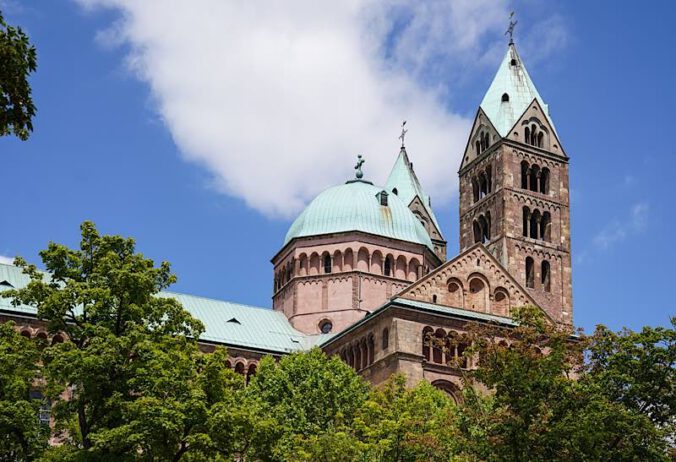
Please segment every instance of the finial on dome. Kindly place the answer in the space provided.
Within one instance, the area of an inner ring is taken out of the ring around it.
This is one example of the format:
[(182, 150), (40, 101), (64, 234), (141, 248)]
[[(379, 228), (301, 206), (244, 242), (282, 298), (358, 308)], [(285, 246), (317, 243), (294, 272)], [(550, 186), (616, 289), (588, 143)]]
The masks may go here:
[(405, 148), (405, 137), (408, 130), (404, 128), (407, 122), (405, 119), (402, 123), (401, 128), (402, 128), (401, 135), (398, 137), (401, 141), (401, 147), (402, 149)]
[(509, 25), (507, 30), (504, 35), (509, 35), (510, 41), (509, 40), (509, 45), (514, 45), (513, 36), (514, 29), (518, 22), (519, 21), (513, 20), (515, 13), (513, 10), (510, 14), (509, 19)]
[(356, 174), (355, 172), (356, 179), (361, 180), (363, 177), (362, 166), (365, 162), (365, 159), (362, 158), (362, 155), (358, 155), (357, 158), (357, 163), (355, 166)]

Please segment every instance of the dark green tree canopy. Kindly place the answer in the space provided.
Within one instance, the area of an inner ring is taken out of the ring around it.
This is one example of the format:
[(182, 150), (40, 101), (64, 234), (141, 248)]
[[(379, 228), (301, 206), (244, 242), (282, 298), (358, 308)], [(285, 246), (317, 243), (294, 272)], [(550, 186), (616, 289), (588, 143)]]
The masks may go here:
[(15, 27), (6, 23), (0, 11), (0, 136), (13, 134), (22, 140), (27, 140), (33, 128), (32, 121), (36, 111), (31, 94), (31, 89), (28, 79), (29, 75), (37, 69), (37, 56), (35, 47), (31, 44), (28, 37), (20, 27)]

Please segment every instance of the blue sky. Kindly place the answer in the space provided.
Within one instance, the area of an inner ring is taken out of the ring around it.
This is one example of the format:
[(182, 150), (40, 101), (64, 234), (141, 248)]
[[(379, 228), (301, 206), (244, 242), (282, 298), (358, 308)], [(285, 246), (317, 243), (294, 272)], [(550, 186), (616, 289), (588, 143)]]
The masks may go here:
[(423, 8), (398, 2), (318, 8), (311, 2), (283, 9), (250, 7), (233, 11), (204, 2), (161, 3), (99, 0), (4, 1), (0, 5), (8, 20), (27, 29), (38, 50), (39, 68), (32, 81), (38, 114), (30, 141), (0, 138), (5, 205), (0, 216), (0, 256), (22, 255), (33, 262), (49, 240), (77, 245), (79, 222), (91, 218), (103, 232), (134, 236), (141, 252), (154, 259), (170, 261), (179, 278), (176, 291), (269, 307), (272, 284), (271, 257), (279, 250), (291, 220), (314, 194), (350, 175), (356, 153), (366, 155), (365, 174), (381, 182), (396, 158), (399, 120), (409, 119), (408, 150), (428, 191), (453, 255), (458, 250), (457, 169), (470, 122), (504, 52), (506, 13), (515, 8), (519, 17), (516, 44), (552, 116), (571, 161), (572, 232), (575, 323), (589, 331), (598, 322), (616, 328), (665, 323), (676, 311), (672, 290), (676, 252), (670, 238), (675, 225), (671, 172), (676, 170), (676, 150), (671, 140), (676, 76), (671, 18), (676, 17), (676, 3), (659, 0), (639, 8), (627, 2), (431, 1)]

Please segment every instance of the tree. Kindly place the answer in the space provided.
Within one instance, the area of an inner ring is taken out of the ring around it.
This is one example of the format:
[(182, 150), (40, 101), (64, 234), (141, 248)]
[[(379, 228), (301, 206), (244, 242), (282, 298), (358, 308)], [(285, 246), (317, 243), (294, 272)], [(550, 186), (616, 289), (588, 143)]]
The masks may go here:
[(31, 461), (46, 447), (49, 428), (40, 422), (38, 415), (43, 401), (31, 398), (31, 390), (39, 384), (40, 377), (38, 365), (39, 351), (35, 342), (19, 334), (15, 329), (15, 324), (11, 321), (0, 325), (0, 461)]
[(258, 456), (264, 460), (288, 460), (293, 458), (299, 447), (304, 445), (304, 439), (327, 434), (343, 424), (349, 424), (357, 411), (367, 398), (369, 385), (341, 360), (335, 356), (327, 357), (318, 347), (306, 352), (295, 353), (284, 357), (278, 362), (269, 357), (264, 358), (257, 369), (257, 373), (246, 390), (250, 402), (254, 402), (262, 415), (274, 418), (274, 424), (265, 424), (271, 442), (270, 446), (260, 446)]
[(674, 373), (676, 362), (676, 318), (671, 319), (671, 328), (661, 327), (644, 327), (639, 333), (626, 329), (618, 333), (614, 333), (604, 326), (599, 326), (589, 340), (589, 361), (586, 367), (589, 379), (596, 383), (611, 401), (620, 403), (631, 410), (645, 415), (658, 426), (676, 425), (676, 381)]
[(178, 460), (189, 451), (202, 451), (210, 447), (204, 423), (209, 406), (224, 396), (228, 380), (223, 353), (205, 357), (199, 353), (196, 341), (203, 329), (202, 324), (190, 316), (174, 298), (163, 296), (159, 293), (176, 280), (167, 262), (155, 267), (152, 261), (135, 252), (134, 240), (115, 236), (100, 236), (92, 222), (86, 222), (81, 225), (82, 237), (79, 250), (53, 243), (40, 253), (49, 277), (19, 258), (16, 262), (31, 279), (25, 288), (3, 293), (17, 304), (37, 306), (39, 318), (47, 321), (49, 332), (66, 336), (66, 341), (46, 348), (42, 356), (48, 395), (55, 403), (53, 409), (57, 431), (67, 444), (54, 451), (55, 455), (66, 459), (165, 460)]
[[(468, 375), (460, 427), (464, 442), (464, 451), (480, 460), (497, 461), (547, 461), (612, 460), (616, 461), (645, 460), (667, 460), (665, 435), (658, 430), (646, 415), (636, 412), (619, 400), (609, 398), (600, 382), (586, 375), (583, 362), (585, 349), (589, 340), (583, 336), (571, 336), (568, 330), (550, 324), (536, 307), (527, 307), (518, 311), (515, 319), (519, 325), (512, 329), (492, 327), (476, 327), (473, 331), (474, 348), (468, 354), (477, 354), (480, 359), (479, 369)], [(476, 390), (482, 387), (491, 391), (483, 395)]]
[(459, 453), (456, 406), (450, 397), (427, 382), (423, 381), (413, 388), (407, 388), (404, 376), (394, 376), (383, 385), (372, 391), (367, 402), (362, 406), (355, 419), (353, 427), (360, 439), (368, 445), (365, 449), (369, 456), (366, 460), (375, 460), (391, 462), (438, 461), (448, 461), (454, 455)]
[(36, 110), (31, 95), (31, 88), (27, 77), (37, 69), (36, 49), (30, 42), (28, 37), (21, 28), (7, 25), (0, 11), (0, 136), (8, 135), (12, 133), (22, 140), (26, 140), (33, 129), (32, 120)]

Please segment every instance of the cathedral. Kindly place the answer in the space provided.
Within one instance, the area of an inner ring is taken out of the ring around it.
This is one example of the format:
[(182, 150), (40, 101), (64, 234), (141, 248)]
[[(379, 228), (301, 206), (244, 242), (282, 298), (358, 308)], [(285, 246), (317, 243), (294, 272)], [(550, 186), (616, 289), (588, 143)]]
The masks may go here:
[[(381, 383), (394, 373), (403, 374), (411, 385), (424, 379), (457, 398), (462, 369), (476, 367), (475, 361), (462, 355), (465, 344), (452, 341), (453, 348), (437, 348), (425, 340), (435, 336), (440, 344), (463, 333), (470, 322), (513, 326), (510, 310), (523, 305), (537, 305), (551, 322), (572, 327), (572, 299), (568, 160), (548, 111), (512, 41), (478, 109), (459, 168), (460, 254), (447, 259), (447, 246), (428, 195), (418, 179), (403, 141), (386, 184), (379, 186), (369, 181), (362, 171), (363, 159), (358, 158), (355, 177), (320, 193), (292, 223), (279, 250), (273, 257), (272, 310), (166, 291), (161, 296), (176, 297), (191, 314), (202, 321), (207, 329), (199, 340), (204, 352), (220, 345), (228, 348), (231, 368), (247, 377), (255, 373), (257, 363), (264, 354), (276, 357), (317, 346), (332, 355), (337, 355), (373, 384)], [(49, 334), (33, 306), (12, 306), (9, 300), (0, 298), (0, 321), (13, 319), (23, 335), (57, 342), (65, 340), (58, 334)], [(0, 291), (24, 286), (29, 281), (17, 267), (0, 264)]]

